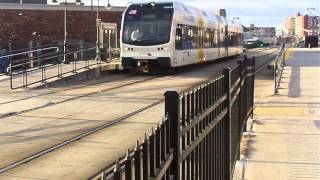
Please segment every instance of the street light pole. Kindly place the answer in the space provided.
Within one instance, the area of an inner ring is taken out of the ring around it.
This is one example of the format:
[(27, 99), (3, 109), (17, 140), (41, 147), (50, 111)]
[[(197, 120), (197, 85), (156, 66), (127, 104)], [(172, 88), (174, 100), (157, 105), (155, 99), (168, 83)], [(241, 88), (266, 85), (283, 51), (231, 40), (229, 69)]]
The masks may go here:
[(66, 54), (67, 38), (67, 0), (64, 0), (65, 7), (64, 10), (64, 55), (63, 62), (66, 63)]
[(96, 58), (95, 58), (97, 62), (98, 63), (102, 62), (101, 61), (100, 43), (100, 32), (101, 20), (99, 18), (99, 0), (98, 1), (97, 12), (96, 23), (97, 33), (96, 48)]
[(99, 1), (101, 0), (98, 0), (97, 13), (97, 19), (99, 19)]

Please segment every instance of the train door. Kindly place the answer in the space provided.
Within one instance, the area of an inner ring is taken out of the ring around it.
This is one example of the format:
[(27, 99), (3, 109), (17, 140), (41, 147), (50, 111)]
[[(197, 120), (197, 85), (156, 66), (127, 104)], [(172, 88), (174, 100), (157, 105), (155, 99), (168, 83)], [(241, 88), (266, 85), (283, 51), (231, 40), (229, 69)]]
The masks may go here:
[(217, 35), (216, 46), (218, 50), (218, 58), (222, 57), (221, 56), (220, 47), (220, 41), (221, 43), (220, 39), (220, 35), (221, 29), (220, 31), (220, 26), (219, 24), (217, 31)]
[(198, 42), (198, 31), (197, 27), (195, 27), (184, 25), (177, 25), (175, 45), (176, 45), (176, 51), (174, 61), (177, 66), (180, 66), (189, 64), (196, 63), (198, 58), (198, 46), (197, 48)]
[(225, 32), (226, 34), (225, 30), (226, 31), (225, 27), (226, 28), (225, 26), (220, 26), (219, 31), (220, 29), (219, 38), (220, 38), (219, 41), (219, 52), (220, 56), (219, 56), (220, 58), (225, 57), (227, 53), (226, 41)]
[(182, 51), (183, 49), (182, 45), (184, 44), (182, 44), (183, 38), (183, 26), (178, 24), (176, 27), (175, 38), (175, 48), (174, 48), (175, 50), (173, 54), (174, 58), (173, 57), (172, 64), (173, 66), (177, 66), (181, 63), (183, 62), (184, 58), (184, 52)]
[(228, 52), (229, 42), (228, 33), (229, 35), (228, 30), (228, 25), (226, 25), (225, 28), (224, 40), (225, 48), (225, 56), (228, 56)]

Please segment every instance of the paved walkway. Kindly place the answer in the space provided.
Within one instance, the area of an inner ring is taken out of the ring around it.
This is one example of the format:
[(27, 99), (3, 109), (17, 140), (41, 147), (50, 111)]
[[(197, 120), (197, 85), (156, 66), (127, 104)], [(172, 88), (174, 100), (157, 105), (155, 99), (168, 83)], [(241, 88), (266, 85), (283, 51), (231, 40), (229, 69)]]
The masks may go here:
[(257, 80), (258, 86), (256, 90), (260, 91), (264, 89), (265, 93), (257, 92), (256, 99), (255, 119), (253, 121), (250, 132), (244, 137), (242, 153), (243, 155), (241, 173), (242, 178), (235, 179), (258, 180), (316, 180), (320, 179), (320, 49), (294, 49), (288, 60), (284, 72), (279, 96), (270, 96), (272, 93), (272, 82), (262, 78)]

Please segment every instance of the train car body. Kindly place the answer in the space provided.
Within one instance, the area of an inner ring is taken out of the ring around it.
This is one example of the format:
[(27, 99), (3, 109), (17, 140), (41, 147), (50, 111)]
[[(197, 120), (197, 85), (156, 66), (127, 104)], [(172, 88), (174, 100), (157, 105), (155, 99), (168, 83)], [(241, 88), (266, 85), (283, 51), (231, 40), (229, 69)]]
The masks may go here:
[(206, 12), (178, 2), (172, 2), (166, 3), (162, 2), (160, 3), (147, 3), (131, 4), (126, 10), (123, 15), (120, 40), (121, 44), (121, 55), (122, 65), (126, 68), (136, 69), (139, 71), (151, 71), (158, 68), (162, 69), (183, 66), (192, 64), (201, 63), (239, 54), (243, 53), (242, 42), (242, 24), (229, 20), (225, 17)]

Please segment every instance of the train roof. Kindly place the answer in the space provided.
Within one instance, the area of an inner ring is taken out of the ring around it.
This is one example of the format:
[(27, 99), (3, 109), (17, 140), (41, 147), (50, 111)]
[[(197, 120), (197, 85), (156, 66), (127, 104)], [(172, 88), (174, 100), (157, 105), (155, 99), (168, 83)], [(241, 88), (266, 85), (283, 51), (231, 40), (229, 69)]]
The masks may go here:
[(229, 31), (234, 32), (242, 32), (242, 26), (239, 22), (235, 22), (225, 17), (216, 15), (213, 11), (205, 11), (177, 1), (152, 1), (154, 2), (134, 3), (132, 4), (148, 4), (152, 3), (161, 4), (173, 4), (173, 7), (176, 13), (178, 21), (187, 24), (198, 26), (199, 25), (199, 21), (204, 23), (208, 27), (218, 29), (218, 25), (224, 25), (222, 26), (228, 25), (228, 27)]

